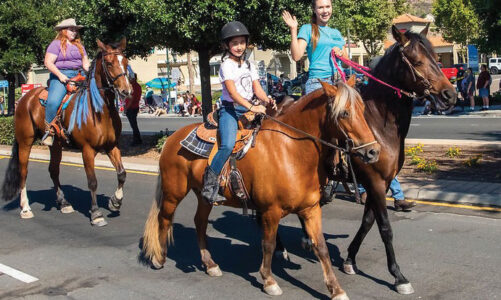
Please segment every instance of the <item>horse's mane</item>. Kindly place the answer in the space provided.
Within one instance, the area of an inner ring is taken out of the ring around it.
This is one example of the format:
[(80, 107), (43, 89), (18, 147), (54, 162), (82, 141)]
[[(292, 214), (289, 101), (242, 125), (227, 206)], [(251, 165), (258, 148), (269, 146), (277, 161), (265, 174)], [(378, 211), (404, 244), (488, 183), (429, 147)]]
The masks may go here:
[(95, 113), (103, 112), (104, 100), (101, 96), (99, 89), (96, 83), (95, 76), (96, 64), (97, 60), (101, 58), (101, 53), (99, 53), (96, 58), (92, 61), (85, 84), (85, 86), (78, 90), (72, 97), (69, 101), (75, 101), (71, 115), (69, 124), (68, 129), (70, 133), (74, 128), (76, 124), (80, 130), (80, 127), (87, 122), (87, 116), (89, 112), (89, 106), (87, 100), (89, 96), (91, 100), (90, 104)]
[[(337, 88), (337, 92), (335, 98), (329, 102), (328, 107), (329, 115), (333, 120), (337, 120), (341, 113), (349, 102), (351, 113), (349, 114), (353, 114), (354, 109), (357, 102), (361, 101), (359, 97), (358, 92), (353, 88), (343, 82), (339, 81), (335, 85)], [(313, 102), (320, 98), (325, 94), (324, 90), (321, 88), (308, 94), (302, 97), (284, 111), (282, 111), (282, 115), (287, 115), (292, 114), (309, 109), (313, 106)], [(328, 101), (328, 96), (324, 98)]]

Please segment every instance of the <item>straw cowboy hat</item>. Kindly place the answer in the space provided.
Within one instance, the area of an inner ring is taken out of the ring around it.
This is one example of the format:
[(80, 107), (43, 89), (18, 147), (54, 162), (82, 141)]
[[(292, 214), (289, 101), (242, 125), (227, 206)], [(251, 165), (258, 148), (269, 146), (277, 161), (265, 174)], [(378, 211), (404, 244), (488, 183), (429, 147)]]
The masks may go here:
[(71, 18), (61, 21), (58, 25), (56, 25), (54, 29), (57, 30), (66, 29), (64, 28), (73, 27), (80, 29), (84, 27), (85, 26), (79, 25), (77, 25), (75, 19)]

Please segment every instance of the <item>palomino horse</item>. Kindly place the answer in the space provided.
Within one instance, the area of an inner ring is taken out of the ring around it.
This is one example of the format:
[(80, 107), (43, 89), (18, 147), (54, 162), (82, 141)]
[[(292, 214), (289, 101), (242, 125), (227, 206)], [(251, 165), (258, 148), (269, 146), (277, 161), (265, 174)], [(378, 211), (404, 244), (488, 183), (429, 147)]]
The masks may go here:
[[(254, 205), (262, 214), (263, 242), (263, 259), (260, 272), (264, 282), (264, 291), (271, 295), (280, 295), (282, 291), (272, 276), (271, 265), (277, 230), (280, 219), (290, 213), (295, 213), (305, 220), (308, 233), (313, 239), (315, 253), (322, 265), (324, 279), (333, 299), (347, 299), (346, 294), (340, 286), (334, 274), (322, 230), (319, 201), (321, 197), (321, 186), (325, 183), (327, 174), (324, 162), (333, 150), (303, 134), (270, 120), (265, 120), (258, 134), (255, 148), (251, 148), (244, 158), (238, 161), (237, 165), (243, 176), (245, 184)], [(181, 147), (180, 142), (199, 124), (193, 124), (180, 129), (167, 139), (162, 151), (160, 161), (160, 171), (155, 199), (146, 222), (143, 240), (143, 254), (152, 264), (153, 268), (161, 268), (166, 261), (167, 242), (172, 242), (173, 218), (176, 208), (190, 190), (194, 191), (198, 199), (198, 206), (195, 218), (195, 224), (202, 261), (209, 276), (222, 276), (219, 267), (213, 260), (207, 247), (206, 232), (208, 217), (212, 208), (201, 196), (203, 173), (207, 165), (207, 160), (195, 155)], [(363, 117), (364, 105), (356, 91), (342, 82), (335, 87), (322, 82), (323, 88), (299, 100), (289, 112), (279, 117), (278, 120), (320, 139), (328, 141), (351, 138), (358, 149), (353, 151), (369, 164), (378, 160), (379, 148)], [(241, 202), (226, 189), (225, 196), (228, 200), (223, 204), (234, 207), (241, 207)]]
[[(401, 272), (396, 260), (392, 241), (393, 235), (387, 212), (386, 201), (386, 193), (392, 180), (399, 173), (404, 161), (404, 141), (409, 129), (413, 106), (413, 99), (409, 97), (398, 98), (394, 91), (371, 79), (369, 84), (361, 88), (361, 95), (365, 104), (365, 118), (378, 142), (381, 146), (381, 154), (377, 163), (368, 165), (363, 163), (358, 159), (354, 159), (356, 175), (367, 191), (367, 198), (361, 225), (348, 249), (348, 255), (344, 265), (344, 271), (348, 274), (355, 274), (357, 270), (355, 259), (364, 238), (376, 220), (386, 251), (388, 270), (395, 278), (395, 290), (402, 294), (410, 294), (414, 292), (411, 284)], [(392, 85), (420, 96), (428, 96), (432, 99), (432, 103), (440, 109), (446, 109), (455, 103), (457, 95), (454, 88), (442, 72), (436, 62), (436, 55), (430, 43), (426, 38), (428, 26), (419, 34), (408, 32), (402, 33), (393, 25), (392, 34), (396, 42), (379, 61), (372, 74), (377, 78)]]
[[(96, 195), (97, 183), (94, 167), (94, 160), (98, 151), (105, 151), (117, 171), (118, 187), (113, 196), (109, 201), (109, 208), (113, 211), (119, 211), (123, 197), (122, 189), (126, 178), (126, 173), (121, 160), (121, 152), (117, 146), (121, 132), (121, 120), (115, 105), (115, 96), (128, 97), (132, 90), (126, 71), (128, 62), (123, 53), (127, 42), (124, 37), (117, 47), (106, 45), (97, 39), (97, 44), (101, 50), (92, 65), (86, 83), (86, 87), (74, 96), (67, 108), (63, 113), (62, 125), (70, 131), (72, 143), (81, 149), (89, 188), (91, 192), (91, 208), (90, 217), (92, 225), (103, 226), (107, 224), (97, 205)], [(36, 138), (41, 137), (45, 129), (44, 119), (45, 111), (39, 100), (39, 95), (43, 88), (39, 88), (29, 92), (19, 100), (15, 113), (15, 141), (2, 189), (4, 199), (9, 200), (15, 197), (20, 193), (21, 218), (33, 218), (27, 195), (26, 182), (28, 161), (32, 145)], [(62, 213), (72, 213), (73, 209), (70, 203), (66, 200), (59, 181), (59, 169), (62, 156), (62, 148), (63, 142), (61, 138), (55, 138), (54, 143), (50, 148), (50, 161), (49, 170), (57, 196), (57, 204)]]

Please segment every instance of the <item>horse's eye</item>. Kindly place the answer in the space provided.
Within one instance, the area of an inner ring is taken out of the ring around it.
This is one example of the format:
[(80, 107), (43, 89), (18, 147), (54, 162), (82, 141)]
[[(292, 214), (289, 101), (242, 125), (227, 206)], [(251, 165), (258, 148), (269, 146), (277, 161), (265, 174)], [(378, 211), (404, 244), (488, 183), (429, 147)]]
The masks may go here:
[(415, 66), (418, 67), (423, 65), (423, 63), (419, 61), (415, 63)]
[(345, 110), (345, 112), (344, 110), (341, 114), (341, 118), (348, 118), (349, 116), (349, 112)]

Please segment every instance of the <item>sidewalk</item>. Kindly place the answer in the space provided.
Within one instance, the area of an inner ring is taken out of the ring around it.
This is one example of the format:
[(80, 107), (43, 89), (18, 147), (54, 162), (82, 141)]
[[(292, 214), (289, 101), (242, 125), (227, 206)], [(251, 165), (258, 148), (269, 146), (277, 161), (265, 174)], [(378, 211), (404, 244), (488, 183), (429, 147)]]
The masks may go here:
[[(483, 206), (492, 206), (501, 207), (501, 183), (494, 183), (470, 181), (438, 180), (418, 180), (401, 176), (399, 177), (404, 193), (408, 199), (427, 201), (435, 201), (459, 204), (465, 204)], [(158, 172), (158, 161), (154, 159), (150, 159), (127, 157), (123, 157), (123, 164), (126, 169), (154, 174)], [(77, 152), (64, 151), (62, 161), (66, 163), (83, 164), (81, 154)], [(30, 159), (49, 160), (50, 158), (48, 150), (42, 149), (33, 149), (30, 156)], [(107, 156), (100, 153), (96, 156), (95, 163), (96, 167), (104, 167), (113, 168)], [(7, 146), (0, 146), (0, 155), (6, 156), (10, 156), (11, 152), (11, 147)], [(501, 149), (501, 142), (483, 142), (487, 145), (493, 145)], [(466, 143), (471, 143), (471, 141), (457, 141), (460, 146), (461, 142)], [(480, 145), (481, 141), (477, 141), (475, 145)], [(426, 140), (419, 140), (426, 145)], [(447, 141), (442, 140), (442, 144), (447, 144)], [(412, 144), (418, 141), (407, 141)]]
[(424, 111), (424, 106), (415, 106), (413, 110), (413, 117), (419, 116), (428, 117), (438, 116), (445, 117), (451, 116), (452, 117), (501, 117), (501, 105), (490, 105), (489, 110), (481, 111), (481, 106), (476, 106), (474, 111), (469, 111), (469, 104), (464, 107), (466, 111), (462, 111), (461, 107), (455, 107), (452, 114), (446, 115), (429, 115), (431, 116), (422, 115), (423, 109)]

